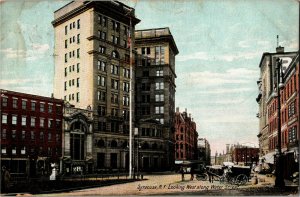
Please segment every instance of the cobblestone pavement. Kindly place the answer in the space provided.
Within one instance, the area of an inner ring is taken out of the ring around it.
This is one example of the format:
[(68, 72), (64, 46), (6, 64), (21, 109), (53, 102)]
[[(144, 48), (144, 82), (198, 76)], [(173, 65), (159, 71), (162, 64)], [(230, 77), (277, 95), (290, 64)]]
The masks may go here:
[(274, 178), (270, 177), (261, 176), (257, 177), (262, 181), (255, 185), (253, 185), (249, 182), (243, 186), (239, 186), (227, 184), (221, 184), (217, 181), (214, 181), (214, 183), (209, 183), (209, 181), (202, 181), (192, 180), (194, 181), (187, 180), (191, 177), (188, 174), (185, 181), (181, 181), (181, 175), (177, 174), (165, 174), (163, 175), (150, 175), (144, 176), (145, 180), (134, 182), (122, 184), (86, 189), (69, 192), (61, 193), (46, 194), (42, 196), (84, 196), (89, 195), (94, 196), (103, 195), (107, 196), (128, 195), (219, 195), (223, 196), (252, 195), (284, 195), (295, 194), (295, 192), (287, 191), (276, 190), (273, 188), (274, 184)]

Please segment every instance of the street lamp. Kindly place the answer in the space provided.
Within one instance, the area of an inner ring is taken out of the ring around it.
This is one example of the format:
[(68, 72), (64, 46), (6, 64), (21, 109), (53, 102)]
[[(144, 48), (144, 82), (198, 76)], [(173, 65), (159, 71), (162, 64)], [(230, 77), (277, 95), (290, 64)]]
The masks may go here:
[(283, 177), (283, 169), (282, 171), (283, 165), (283, 157), (281, 149), (281, 113), (280, 108), (281, 110), (280, 95), (280, 89), (282, 89), (284, 87), (282, 75), (283, 75), (282, 68), (282, 60), (278, 58), (276, 60), (276, 67), (275, 67), (277, 75), (277, 88), (276, 86), (277, 94), (277, 113), (278, 119), (277, 138), (278, 136), (277, 146), (278, 152), (276, 164), (276, 172), (275, 170), (276, 176), (275, 183), (275, 187), (279, 187), (281, 188), (285, 186), (285, 185)]

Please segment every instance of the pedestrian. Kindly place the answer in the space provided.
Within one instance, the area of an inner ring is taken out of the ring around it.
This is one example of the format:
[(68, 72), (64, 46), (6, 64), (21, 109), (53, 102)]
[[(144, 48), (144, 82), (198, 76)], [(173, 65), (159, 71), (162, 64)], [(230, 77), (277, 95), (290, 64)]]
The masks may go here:
[(2, 168), (2, 180), (1, 180), (3, 185), (3, 189), (6, 193), (7, 192), (10, 186), (10, 181), (11, 177), (9, 172), (4, 165)]
[(180, 172), (181, 173), (182, 181), (184, 181), (184, 170), (182, 166), (181, 165), (179, 173)]
[(192, 181), (194, 178), (194, 169), (192, 165), (191, 170), (191, 176), (190, 180)]
[(207, 172), (209, 177), (209, 182), (212, 183), (213, 183), (214, 176), (210, 169), (211, 168), (207, 168)]

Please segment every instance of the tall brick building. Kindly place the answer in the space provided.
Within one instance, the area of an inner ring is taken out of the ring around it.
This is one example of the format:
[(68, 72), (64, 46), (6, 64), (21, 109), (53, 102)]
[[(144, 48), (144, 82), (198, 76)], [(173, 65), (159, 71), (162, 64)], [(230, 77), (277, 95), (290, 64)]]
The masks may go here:
[(190, 113), (188, 116), (187, 110), (183, 112), (179, 112), (179, 108), (176, 109), (175, 118), (175, 159), (180, 161), (185, 160), (197, 160), (198, 158), (197, 141), (198, 143), (198, 133), (196, 129), (196, 123), (192, 120)]
[(24, 173), (30, 176), (33, 176), (44, 173), (51, 173), (50, 163), (54, 162), (58, 163), (62, 155), (62, 133), (63, 111), (63, 100), (40, 96), (4, 90), (1, 90), (1, 165), (7, 167), (13, 173)]

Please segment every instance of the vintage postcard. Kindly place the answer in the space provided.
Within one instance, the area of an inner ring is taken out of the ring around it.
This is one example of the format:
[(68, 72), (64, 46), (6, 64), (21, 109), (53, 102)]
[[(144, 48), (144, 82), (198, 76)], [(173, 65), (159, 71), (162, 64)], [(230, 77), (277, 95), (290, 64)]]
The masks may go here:
[(48, 0), (0, 0), (1, 27), (0, 32), (1, 150), (1, 196), (23, 195), (58, 196), (184, 195), (222, 196), (267, 195), (299, 195), (299, 145), (300, 125), (299, 112), (300, 108), (299, 61), (299, 0), (153, 0), (88, 1)]

